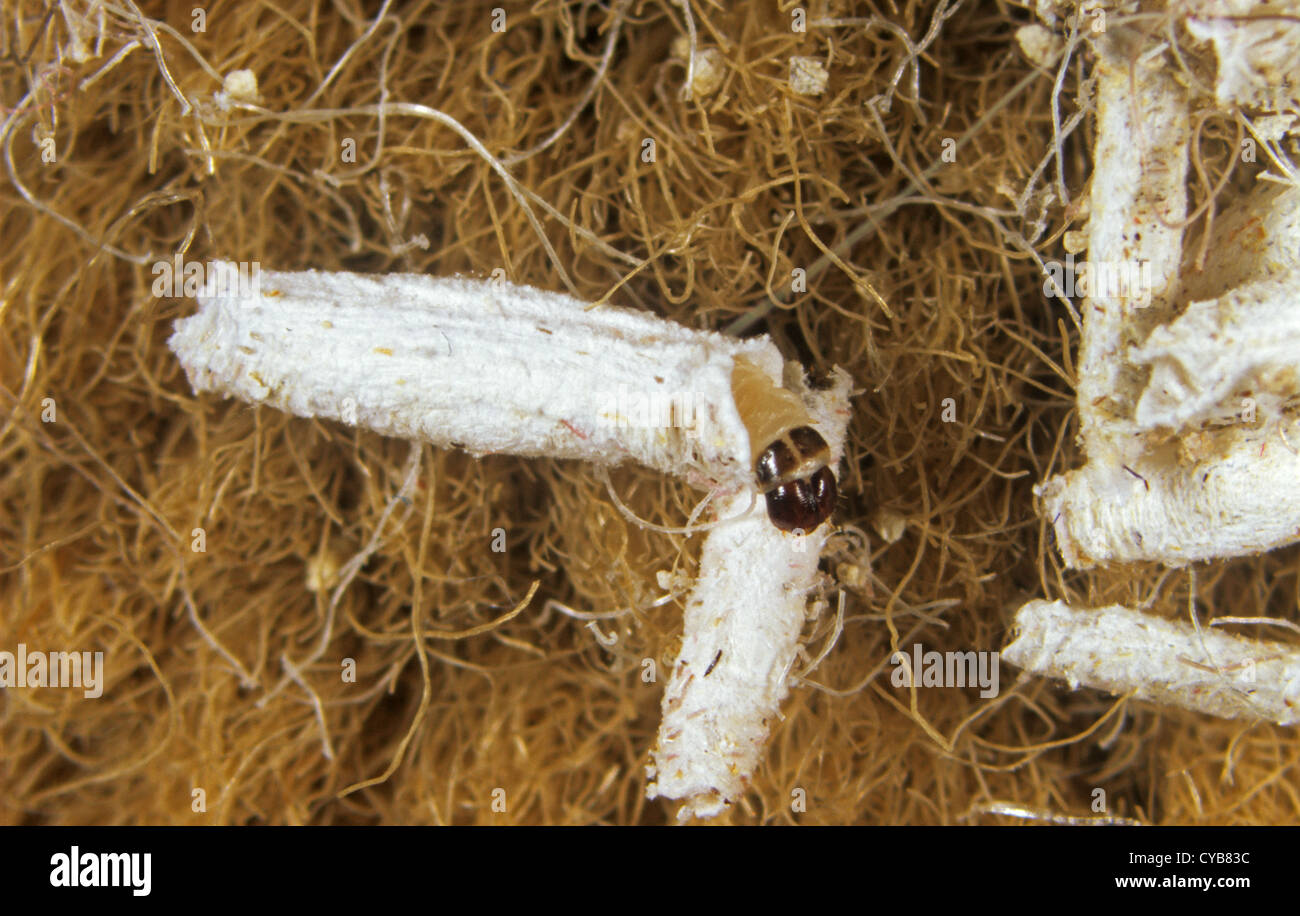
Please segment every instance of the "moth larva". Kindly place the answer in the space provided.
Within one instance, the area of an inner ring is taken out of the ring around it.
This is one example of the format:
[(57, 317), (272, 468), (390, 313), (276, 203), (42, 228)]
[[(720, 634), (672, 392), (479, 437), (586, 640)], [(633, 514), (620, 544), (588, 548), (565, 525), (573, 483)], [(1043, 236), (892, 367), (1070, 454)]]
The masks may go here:
[(769, 518), (779, 530), (808, 532), (816, 528), (832, 514), (837, 498), (836, 480), (829, 466), (831, 459), (829, 446), (820, 433), (810, 425), (812, 421), (801, 399), (792, 391), (776, 386), (764, 372), (743, 356), (737, 356), (732, 373), (732, 388), (738, 411), (749, 433), (752, 465), (759, 491), (764, 494)]

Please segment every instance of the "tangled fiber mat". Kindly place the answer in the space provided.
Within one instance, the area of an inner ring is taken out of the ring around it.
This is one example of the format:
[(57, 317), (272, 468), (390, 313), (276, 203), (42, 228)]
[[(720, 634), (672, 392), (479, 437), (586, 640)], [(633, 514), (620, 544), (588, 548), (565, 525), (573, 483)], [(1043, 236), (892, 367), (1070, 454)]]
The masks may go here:
[[(1295, 822), (1300, 806), (1299, 745), (1290, 729), (1223, 721), (1002, 673), (1001, 691), (894, 687), (889, 661), (894, 649), (1000, 650), (1018, 604), (1041, 596), (1186, 613), (1189, 576), (1154, 567), (1071, 573), (1061, 569), (1031, 494), (1034, 483), (1079, 462), (1072, 411), (1077, 324), (1043, 289), (1042, 261), (1064, 258), (1063, 235), (1083, 225), (1092, 131), (1086, 48), (1051, 69), (1029, 61), (1014, 38), (1033, 8), (978, 0), (721, 4), (670, 0), (212, 3), (17, 0), (0, 23), (0, 138), (6, 174), (0, 202), (0, 649), (103, 651), (102, 697), (71, 690), (0, 690), (0, 824), (667, 823), (673, 806), (643, 797), (664, 682), (645, 683), (643, 659), (669, 670), (681, 629), (681, 601), (663, 603), (659, 573), (690, 577), (702, 539), (645, 530), (618, 510), (603, 480), (582, 464), (422, 449), (420, 477), (400, 495), (410, 443), (193, 393), (165, 340), (193, 300), (153, 294), (157, 261), (235, 259), (273, 268), (491, 275), (652, 311), (692, 327), (766, 333), (809, 367), (844, 366), (859, 387), (824, 591), (797, 680), (750, 791), (727, 816), (735, 823), (996, 824), (1013, 805), (1060, 818), (1093, 816), (1099, 788), (1109, 816), (1160, 824)], [(1197, 570), (1195, 598), (1207, 615), (1300, 615), (1300, 554), (1292, 549)], [(1196, 139), (1198, 221), (1251, 185), (1232, 122), (1206, 108)], [(639, 518), (680, 527), (698, 494), (646, 470), (614, 470), (611, 488)], [(1173, 23), (1147, 13), (1195, 65), (1207, 53)], [(595, 622), (574, 613), (623, 609)]]

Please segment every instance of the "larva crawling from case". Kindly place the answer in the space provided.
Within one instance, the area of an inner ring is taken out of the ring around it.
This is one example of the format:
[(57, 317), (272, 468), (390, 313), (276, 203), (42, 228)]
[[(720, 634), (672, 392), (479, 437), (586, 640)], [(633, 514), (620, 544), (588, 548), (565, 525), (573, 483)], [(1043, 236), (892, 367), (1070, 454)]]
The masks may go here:
[(736, 358), (732, 376), (732, 385), (737, 407), (748, 429), (756, 483), (765, 497), (769, 518), (776, 527), (784, 531), (811, 531), (827, 520), (833, 512), (837, 496), (837, 484), (830, 466), (830, 451), (827, 442), (812, 426), (806, 407), (792, 391), (775, 385), (767, 375), (742, 354)]
[(781, 385), (785, 362), (768, 338), (738, 340), (623, 308), (590, 306), (572, 297), (498, 281), (402, 275), (266, 271), (256, 289), (200, 292), (198, 313), (178, 321), (169, 341), (196, 391), (212, 391), (308, 417), (329, 418), (382, 433), (470, 451), (581, 459), (608, 466), (631, 460), (722, 495), (715, 507), (722, 520), (706, 537), (698, 577), (687, 604), (684, 640), (666, 692), (649, 793), (684, 801), (678, 816), (714, 816), (739, 796), (757, 764), (788, 687), (789, 676), (835, 498), (834, 468), (842, 457), (851, 380), (837, 369), (829, 389), (812, 391), (795, 371), (797, 391)]

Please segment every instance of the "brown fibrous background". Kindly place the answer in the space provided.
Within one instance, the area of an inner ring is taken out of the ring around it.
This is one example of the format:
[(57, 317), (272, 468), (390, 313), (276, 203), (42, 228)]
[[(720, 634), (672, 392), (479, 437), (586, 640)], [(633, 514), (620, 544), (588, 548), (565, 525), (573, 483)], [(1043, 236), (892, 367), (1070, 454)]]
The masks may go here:
[[(1153, 566), (1078, 573), (1061, 569), (1031, 488), (1083, 459), (1074, 440), (1072, 361), (1079, 330), (1063, 303), (1044, 296), (1041, 260), (1064, 260), (1063, 233), (1084, 228), (1093, 124), (1086, 42), (1047, 69), (1026, 59), (1014, 37), (1034, 12), (1014, 3), (722, 3), (616, 2), (209, 3), (199, 24), (192, 3), (90, 4), (20, 2), (0, 28), (0, 96), (6, 176), (0, 206), (0, 649), (104, 651), (105, 692), (7, 689), (0, 694), (0, 824), (665, 823), (674, 806), (645, 799), (645, 769), (681, 624), (681, 601), (662, 603), (658, 572), (694, 573), (701, 539), (646, 530), (620, 513), (601, 476), (581, 464), (421, 449), (421, 472), (409, 496), (399, 494), (412, 444), (193, 392), (165, 340), (192, 300), (153, 296), (153, 263), (173, 258), (255, 260), (264, 268), (491, 275), (651, 311), (695, 328), (764, 330), (814, 371), (843, 366), (858, 386), (836, 525), (795, 686), (750, 790), (726, 817), (733, 823), (938, 824), (1002, 822), (1001, 804), (1061, 817), (1105, 815), (1159, 824), (1294, 822), (1300, 809), (1299, 747), (1290, 729), (1206, 717), (1002, 672), (1001, 692), (894, 687), (889, 660), (895, 648), (998, 651), (1008, 641), (1011, 612), (1035, 596), (1147, 606), (1150, 614), (1187, 615), (1192, 577)], [(1295, 549), (1197, 568), (1196, 612), (1297, 618), (1300, 581)], [(1192, 196), (1199, 223), (1251, 185), (1254, 168), (1234, 156), (1238, 127), (1207, 98), (1199, 101)], [(613, 491), (640, 518), (680, 527), (700, 494), (648, 471), (622, 466), (609, 475)], [(1150, 13), (1110, 24), (1176, 42), (1188, 69), (1214, 64), (1173, 19)], [(397, 104), (422, 105), (455, 119), (525, 188), (554, 259), (510, 186), (445, 120)], [(794, 56), (819, 58), (830, 75), (823, 95), (796, 95), (787, 77)], [(257, 104), (219, 106), (223, 76), (243, 68), (257, 75)], [(556, 606), (583, 611), (627, 610), (592, 627)], [(329, 610), (342, 570), (359, 554), (366, 560)], [(689, 42), (695, 32), (697, 92), (685, 93)]]

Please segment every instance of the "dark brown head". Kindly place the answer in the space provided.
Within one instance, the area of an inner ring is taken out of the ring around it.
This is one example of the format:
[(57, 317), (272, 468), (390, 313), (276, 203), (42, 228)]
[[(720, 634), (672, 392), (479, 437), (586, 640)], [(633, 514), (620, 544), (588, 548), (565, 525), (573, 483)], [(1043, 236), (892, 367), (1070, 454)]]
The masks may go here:
[(755, 462), (755, 474), (760, 491), (764, 493), (769, 519), (780, 530), (810, 532), (827, 520), (834, 510), (837, 499), (836, 479), (829, 467), (829, 448), (823, 437), (809, 426), (800, 426), (787, 431), (766, 447)]
[(772, 523), (779, 529), (787, 532), (798, 530), (805, 534), (811, 532), (830, 517), (834, 510), (837, 499), (837, 487), (834, 475), (828, 467), (823, 467), (810, 477), (779, 485), (765, 495), (767, 512)]

